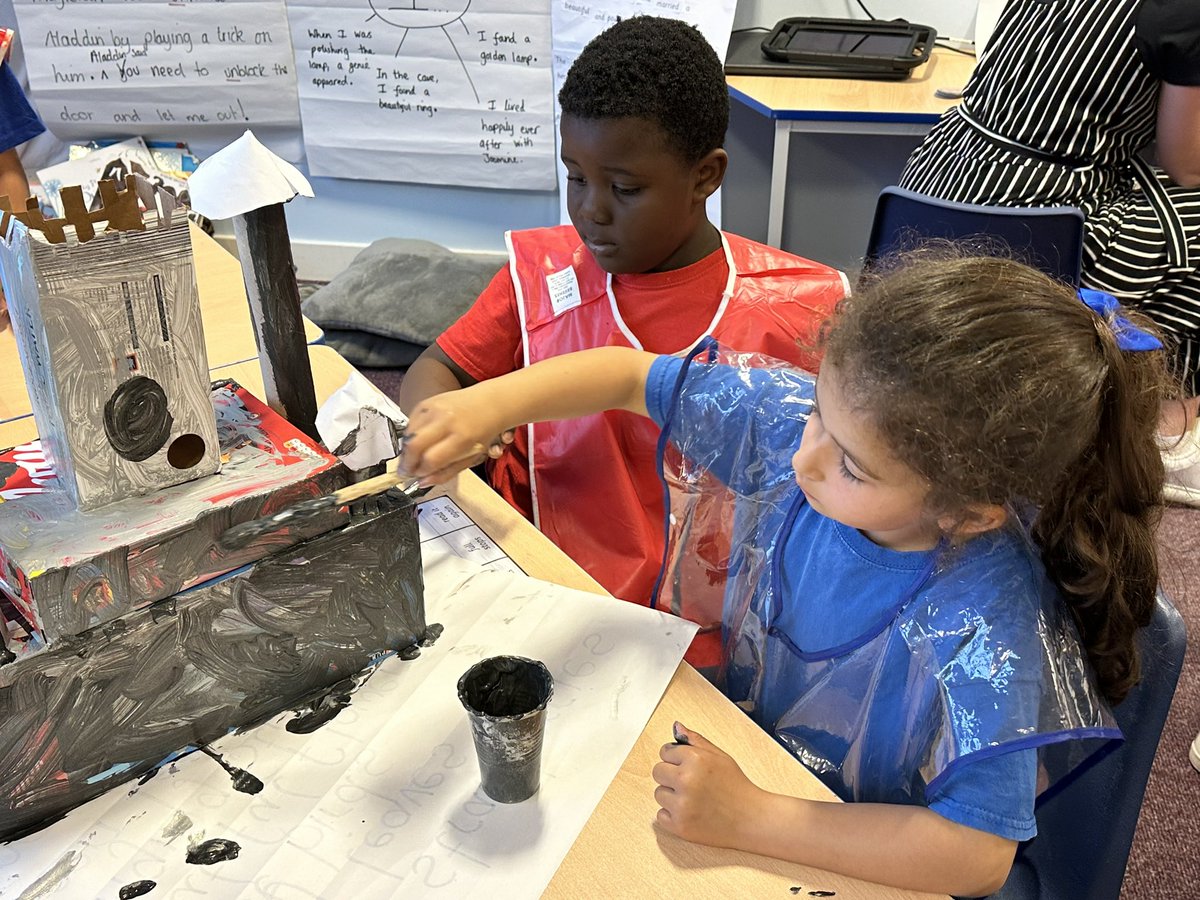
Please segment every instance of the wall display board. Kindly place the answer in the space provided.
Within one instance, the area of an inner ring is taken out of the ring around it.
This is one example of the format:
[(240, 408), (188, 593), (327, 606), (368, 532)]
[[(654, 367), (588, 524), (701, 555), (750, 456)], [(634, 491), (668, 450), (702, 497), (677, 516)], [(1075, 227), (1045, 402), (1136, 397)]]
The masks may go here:
[(288, 3), (309, 171), (311, 175), (493, 188), (550, 190), (555, 186), (549, 0), (451, 0), (436, 4), (374, 0), (313, 0)]
[(139, 135), (175, 139), (194, 132), (228, 130), (232, 138), (250, 126), (296, 129), (299, 123), (295, 70), (283, 0), (123, 0), (119, 2), (71, 2), (67, 0), (13, 0), (32, 91), (47, 126), (59, 137), (67, 140)]

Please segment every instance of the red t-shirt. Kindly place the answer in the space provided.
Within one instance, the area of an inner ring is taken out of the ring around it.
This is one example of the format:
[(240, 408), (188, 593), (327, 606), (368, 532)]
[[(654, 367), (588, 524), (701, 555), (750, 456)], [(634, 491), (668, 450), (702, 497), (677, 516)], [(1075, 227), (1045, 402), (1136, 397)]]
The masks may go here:
[[(689, 346), (703, 334), (715, 315), (730, 274), (723, 250), (719, 248), (692, 265), (669, 272), (613, 275), (613, 293), (622, 319), (648, 352), (663, 354), (675, 353)], [(469, 310), (436, 339), (439, 347), (468, 374), (480, 381), (501, 375), (523, 367), (523, 341), (515, 291), (507, 265), (499, 271)], [(529, 488), (525, 429), (517, 429), (515, 442), (509, 449), (522, 463), (523, 482), (492, 485), (518, 510), (532, 520), (532, 505)]]

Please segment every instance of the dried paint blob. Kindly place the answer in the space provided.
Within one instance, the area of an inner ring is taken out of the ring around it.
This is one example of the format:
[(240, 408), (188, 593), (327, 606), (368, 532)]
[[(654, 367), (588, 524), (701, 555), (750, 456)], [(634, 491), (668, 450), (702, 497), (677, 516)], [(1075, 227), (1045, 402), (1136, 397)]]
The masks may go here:
[(119, 900), (128, 900), (145, 895), (151, 891), (157, 886), (155, 881), (149, 880), (139, 880), (126, 885), (121, 888), (119, 892)]
[(214, 838), (197, 845), (189, 847), (186, 857), (186, 863), (200, 865), (210, 865), (237, 858), (240, 852), (240, 845), (231, 840)]
[(263, 790), (264, 784), (260, 779), (244, 769), (233, 766), (226, 762), (221, 755), (216, 753), (206, 746), (201, 746), (200, 750), (213, 759), (226, 770), (233, 780), (233, 786), (236, 791), (248, 794), (256, 794)]

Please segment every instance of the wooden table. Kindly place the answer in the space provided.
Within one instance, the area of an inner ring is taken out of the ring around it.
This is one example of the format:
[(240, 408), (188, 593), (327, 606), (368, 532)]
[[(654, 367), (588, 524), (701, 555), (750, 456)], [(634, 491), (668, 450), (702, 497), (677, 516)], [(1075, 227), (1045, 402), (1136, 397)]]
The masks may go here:
[[(768, 790), (838, 803), (834, 795), (779, 745), (687, 664), (681, 663), (650, 721), (543, 895), (547, 898), (614, 897), (729, 898), (806, 896), (809, 890), (834, 890), (839, 900), (888, 900), (936, 896), (889, 888), (748, 853), (694, 845), (657, 829), (653, 824), (657, 809), (651, 772), (661, 746), (671, 740), (671, 725), (676, 719), (704, 734), (735, 757), (749, 778)], [(604, 594), (604, 589), (473, 474), (465, 471), (444, 491), (531, 576), (581, 590)], [(343, 385), (352, 367), (329, 347), (309, 347), (318, 402)], [(233, 377), (253, 392), (262, 388), (258, 364), (251, 362), (214, 371), (214, 376)], [(804, 889), (794, 896), (790, 890), (798, 885)]]
[[(256, 358), (258, 354), (240, 265), (237, 259), (192, 222), (191, 233), (195, 269), (209, 366), (216, 367)], [(31, 408), (12, 328), (0, 332), (0, 422), (30, 414)], [(305, 333), (309, 344), (323, 340), (323, 331), (316, 325), (305, 318)]]
[(974, 57), (939, 48), (934, 50), (928, 62), (916, 69), (910, 78), (897, 82), (873, 80), (733, 75), (726, 77), (731, 97), (775, 122), (767, 232), (767, 244), (780, 247), (791, 133), (796, 132), (827, 132), (847, 134), (925, 134), (955, 100), (936, 97), (936, 90), (961, 91), (975, 66)]
[[(726, 898), (807, 896), (810, 890), (834, 891), (839, 900), (911, 900), (938, 896), (889, 888), (748, 853), (691, 844), (655, 828), (652, 770), (660, 747), (671, 740), (671, 724), (678, 719), (732, 753), (750, 779), (766, 789), (828, 802), (838, 802), (828, 789), (687, 664), (681, 663), (649, 722), (544, 893), (545, 898), (615, 897)], [(605, 590), (472, 473), (464, 472), (443, 490), (529, 575), (573, 588), (603, 594)], [(342, 386), (353, 368), (330, 347), (308, 347), (319, 403)], [(213, 378), (232, 378), (261, 397), (262, 378), (257, 359), (212, 369)], [(0, 424), (0, 446), (8, 447), (37, 437), (32, 416)]]

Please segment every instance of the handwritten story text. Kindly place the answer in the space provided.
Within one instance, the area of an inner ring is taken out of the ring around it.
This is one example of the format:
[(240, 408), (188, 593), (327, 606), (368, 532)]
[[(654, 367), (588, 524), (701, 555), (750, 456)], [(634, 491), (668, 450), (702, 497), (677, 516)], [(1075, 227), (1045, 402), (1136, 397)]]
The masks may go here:
[(312, 175), (496, 188), (553, 189), (555, 144), (553, 124), (549, 7), (532, 12), (519, 0), (452, 0), (433, 6), (386, 4), (380, 0), (334, 0), (330, 2), (288, 3), (309, 167)]
[(283, 0), (194, 0), (184, 3), (155, 0), (126, 0), (121, 4), (14, 1), (27, 60), (31, 87), (47, 125), (59, 136), (70, 138), (107, 137), (123, 134), (179, 138), (199, 128), (299, 125), (296, 79)]

